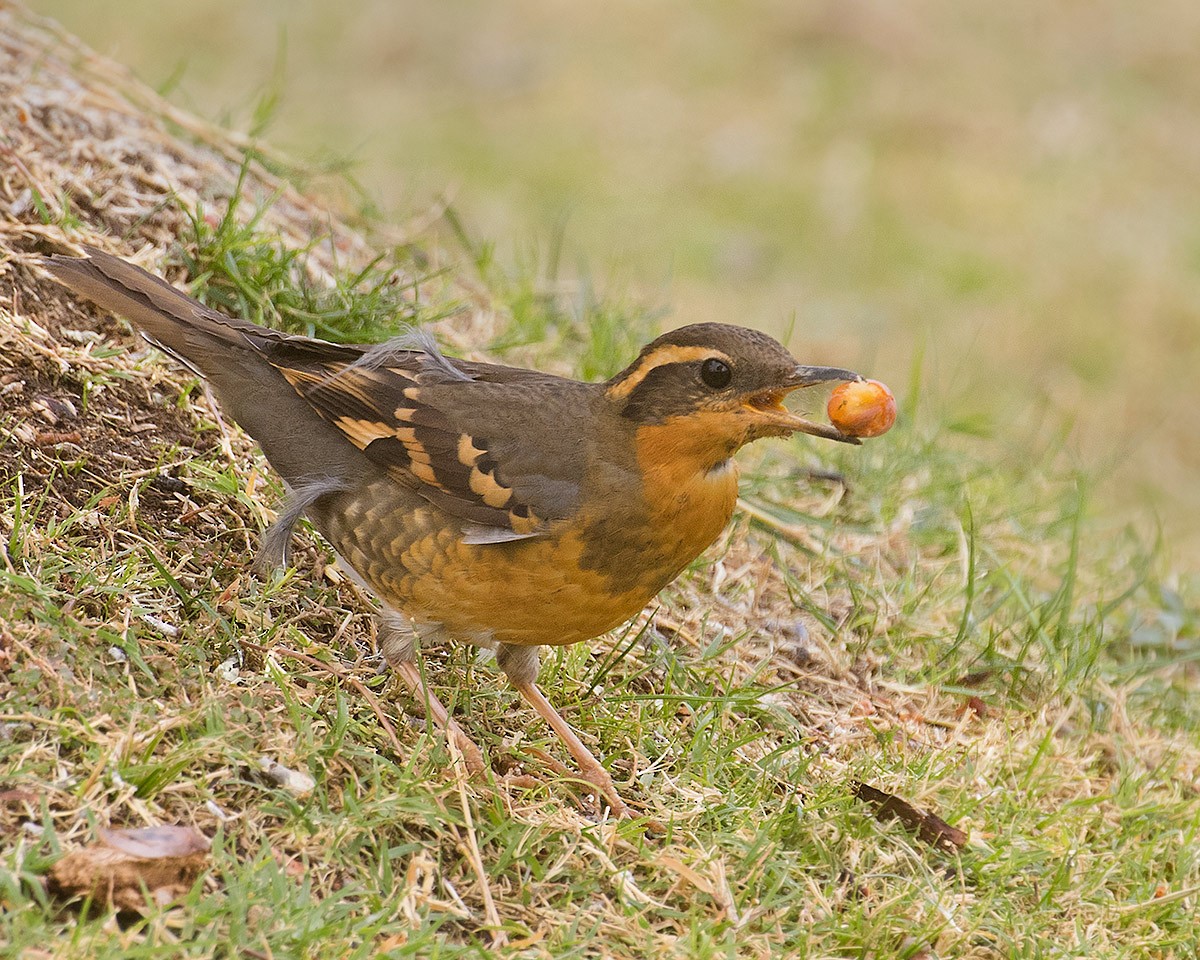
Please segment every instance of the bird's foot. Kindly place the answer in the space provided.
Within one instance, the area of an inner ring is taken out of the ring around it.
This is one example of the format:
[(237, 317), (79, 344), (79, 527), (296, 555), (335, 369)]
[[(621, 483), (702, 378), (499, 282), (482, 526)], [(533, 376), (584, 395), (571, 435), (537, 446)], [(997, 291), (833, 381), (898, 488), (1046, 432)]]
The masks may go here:
[(602, 799), (606, 801), (613, 815), (619, 819), (633, 819), (638, 815), (624, 800), (617, 791), (611, 776), (605, 768), (596, 760), (592, 764), (580, 763), (580, 778), (595, 789), (598, 802)]

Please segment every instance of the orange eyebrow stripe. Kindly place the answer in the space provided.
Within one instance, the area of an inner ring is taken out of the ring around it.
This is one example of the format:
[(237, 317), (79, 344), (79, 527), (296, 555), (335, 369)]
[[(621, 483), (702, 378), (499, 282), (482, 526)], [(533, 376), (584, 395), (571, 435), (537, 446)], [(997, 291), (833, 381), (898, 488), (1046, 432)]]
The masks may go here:
[(713, 357), (731, 363), (731, 359), (725, 354), (711, 347), (667, 344), (656, 349), (644, 356), (631, 373), (608, 389), (607, 396), (611, 399), (626, 399), (655, 368), (669, 364), (680, 363)]

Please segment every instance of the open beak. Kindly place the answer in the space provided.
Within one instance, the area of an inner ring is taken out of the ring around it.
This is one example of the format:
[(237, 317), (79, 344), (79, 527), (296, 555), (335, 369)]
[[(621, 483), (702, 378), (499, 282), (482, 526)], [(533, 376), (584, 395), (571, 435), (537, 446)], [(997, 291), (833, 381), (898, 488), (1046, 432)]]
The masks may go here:
[(783, 404), (783, 398), (794, 390), (832, 381), (859, 381), (864, 379), (856, 372), (841, 368), (798, 365), (789, 378), (776, 389), (752, 395), (747, 401), (747, 405), (755, 414), (757, 420), (774, 433), (782, 434), (799, 432), (849, 444), (860, 444), (860, 440), (842, 433), (831, 425), (813, 422), (790, 411)]

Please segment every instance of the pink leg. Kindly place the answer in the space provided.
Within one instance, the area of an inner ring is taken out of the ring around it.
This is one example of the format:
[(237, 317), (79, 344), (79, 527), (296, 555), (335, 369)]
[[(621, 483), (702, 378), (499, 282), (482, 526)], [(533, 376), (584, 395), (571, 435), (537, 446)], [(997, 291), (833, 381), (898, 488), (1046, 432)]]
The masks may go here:
[(616, 790), (611, 776), (532, 681), (514, 683), (515, 689), (523, 696), (563, 742), (578, 766), (583, 780), (594, 787), (607, 801), (614, 815), (625, 820), (635, 815)]
[(393, 670), (405, 684), (415, 698), (425, 706), (436, 726), (445, 731), (448, 737), (452, 738), (463, 756), (468, 772), (473, 776), (481, 774), (486, 768), (482, 754), (477, 745), (470, 739), (436, 696), (426, 685), (416, 664), (410, 661), (391, 665)]
[(461, 752), (468, 771), (473, 776), (481, 774), (486, 768), (481, 751), (449, 714), (446, 708), (427, 686), (415, 662), (416, 648), (416, 636), (408, 620), (394, 611), (384, 609), (379, 618), (379, 648), (390, 667), (406, 686), (415, 699), (424, 706), (433, 722), (451, 738)]

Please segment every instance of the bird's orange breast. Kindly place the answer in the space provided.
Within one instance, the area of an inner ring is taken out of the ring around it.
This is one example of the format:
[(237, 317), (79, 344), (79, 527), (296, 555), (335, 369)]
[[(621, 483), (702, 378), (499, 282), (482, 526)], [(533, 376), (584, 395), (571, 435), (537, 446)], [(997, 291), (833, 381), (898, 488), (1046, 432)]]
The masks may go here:
[(444, 515), (433, 506), (422, 506), (406, 514), (402, 523), (372, 527), (334, 522), (326, 532), (341, 556), (381, 598), (418, 623), (440, 624), (452, 635), (471, 640), (485, 639), (520, 645), (562, 645), (589, 639), (617, 626), (635, 615), (657, 591), (639, 582), (615, 588), (603, 569), (586, 567), (581, 560), (587, 550), (582, 526), (564, 521), (543, 536), (505, 543), (466, 544), (459, 524), (446, 524)]
[(738, 492), (738, 468), (731, 456), (739, 445), (728, 440), (727, 419), (723, 414), (701, 412), (638, 429), (636, 440), (637, 457), (642, 479), (643, 495), (648, 511), (646, 526), (659, 536), (665, 553), (676, 566), (671, 578), (712, 543), (729, 522), (736, 504)]
[(639, 429), (636, 446), (641, 489), (594, 491), (577, 517), (552, 523), (544, 535), (509, 542), (478, 544), (464, 542), (462, 525), (388, 480), (367, 489), (321, 526), (340, 554), (383, 599), (416, 621), (442, 624), (452, 635), (522, 645), (563, 645), (590, 639), (631, 619), (720, 534), (731, 516), (737, 497), (737, 468), (727, 457), (712, 468), (704, 465), (712, 451), (701, 435), (664, 428)]

